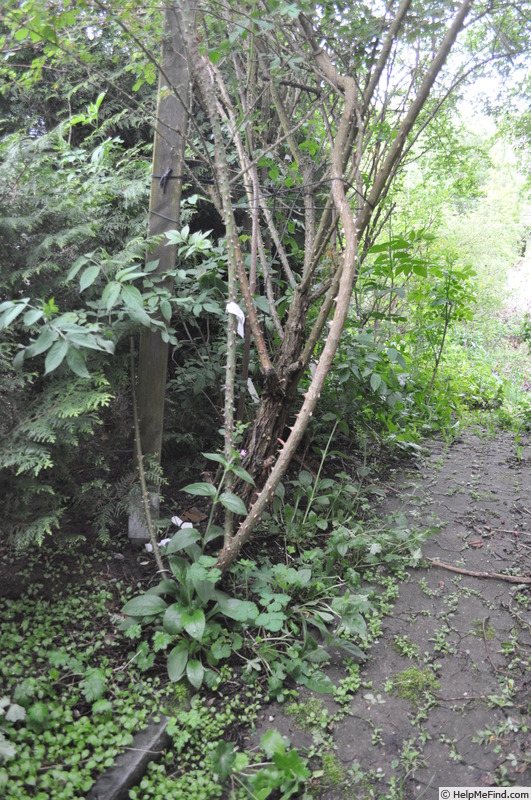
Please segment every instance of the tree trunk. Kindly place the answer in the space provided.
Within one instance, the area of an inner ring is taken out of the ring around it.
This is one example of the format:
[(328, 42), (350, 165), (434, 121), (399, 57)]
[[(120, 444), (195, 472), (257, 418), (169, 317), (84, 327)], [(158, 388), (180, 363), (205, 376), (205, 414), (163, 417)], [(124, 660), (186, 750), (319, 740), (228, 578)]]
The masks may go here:
[[(158, 102), (153, 155), (153, 164), (148, 227), (148, 237), (161, 236), (160, 240), (146, 253), (146, 261), (159, 260), (156, 274), (163, 275), (174, 268), (176, 256), (176, 246), (166, 245), (162, 235), (167, 231), (179, 227), (184, 150), (188, 119), (188, 100), (190, 89), (189, 67), (181, 31), (179, 7), (167, 5), (165, 11), (165, 30), (159, 76)], [(143, 455), (150, 454), (160, 463), (162, 440), (168, 355), (168, 343), (163, 341), (159, 332), (143, 328), (140, 337), (137, 382), (137, 395), (141, 450)], [(138, 541), (148, 541), (149, 533), (139, 498), (134, 497), (129, 520), (129, 538)], [(157, 514), (157, 502), (154, 498), (153, 509)], [(169, 280), (167, 287), (171, 290), (173, 284)]]

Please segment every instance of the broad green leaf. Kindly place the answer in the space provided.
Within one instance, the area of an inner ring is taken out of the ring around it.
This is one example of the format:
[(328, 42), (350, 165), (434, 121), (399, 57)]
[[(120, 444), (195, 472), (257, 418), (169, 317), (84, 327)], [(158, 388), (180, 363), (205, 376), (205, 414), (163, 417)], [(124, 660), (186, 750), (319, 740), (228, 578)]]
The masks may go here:
[(269, 611), (267, 612), (263, 612), (258, 615), (254, 621), (254, 624), (261, 626), (272, 632), (277, 632), (281, 630), (287, 618), (283, 612), (277, 611)]
[(371, 375), (370, 382), (371, 387), (373, 391), (377, 391), (379, 388), (382, 382), (382, 380), (381, 376), (377, 373), (373, 372)]
[(84, 356), (77, 348), (69, 347), (66, 357), (68, 365), (72, 371), (80, 377), (89, 379), (90, 375), (87, 369)]
[(42, 310), (37, 309), (33, 309), (27, 312), (26, 312), (24, 316), (23, 321), (26, 326), (31, 326), (40, 319), (41, 319), (44, 313)]
[(162, 315), (167, 322), (170, 322), (172, 317), (172, 310), (171, 305), (168, 300), (165, 299), (160, 302), (160, 308)]
[(216, 593), (220, 610), (223, 615), (237, 621), (245, 622), (255, 620), (258, 615), (258, 609), (254, 602), (250, 601), (239, 600), (235, 598), (224, 596), (220, 593)]
[(175, 635), (181, 632), (183, 628), (182, 607), (180, 603), (174, 603), (168, 607), (164, 613), (162, 623), (165, 631), (170, 634)]
[(204, 536), (204, 543), (205, 545), (219, 537), (224, 536), (224, 531), (219, 525), (211, 524)]
[(54, 343), (50, 349), (45, 359), (45, 374), (48, 374), (54, 371), (63, 361), (67, 353), (69, 346), (68, 342), (64, 340), (61, 340)]
[(200, 496), (204, 496), (214, 498), (217, 493), (216, 487), (212, 484), (208, 483), (192, 483), (184, 487), (183, 491), (190, 494)]
[(203, 457), (221, 464), (224, 466), (228, 465), (227, 464), (227, 460), (223, 455), (216, 453), (202, 453)]
[(95, 715), (104, 714), (111, 711), (113, 707), (112, 703), (106, 699), (99, 699), (93, 703), (92, 708), (92, 713)]
[(215, 590), (214, 586), (212, 582), (207, 580), (202, 580), (196, 579), (192, 577), (191, 579), (194, 587), (200, 600), (202, 604), (206, 605), (214, 596)]
[(230, 646), (227, 642), (223, 642), (219, 640), (214, 641), (211, 647), (211, 652), (213, 657), (218, 661), (223, 660), (230, 657), (232, 651)]
[(26, 301), (18, 303), (2, 314), (0, 318), (0, 330), (8, 326), (12, 322), (21, 314), (24, 312), (27, 306), (27, 299)]
[(13, 360), (13, 367), (16, 372), (19, 372), (23, 367), (24, 358), (26, 354), (23, 348), (17, 354)]
[(278, 769), (282, 770), (283, 774), (289, 775), (292, 780), (294, 778), (300, 781), (306, 781), (311, 775), (310, 770), (306, 767), (305, 763), (301, 758), (297, 750), (293, 749), (286, 753), (276, 753), (273, 757), (274, 762)]
[(166, 546), (165, 550), (165, 554), (168, 555), (172, 554), (184, 549), (192, 544), (196, 543), (200, 538), (200, 534), (194, 528), (183, 528), (177, 532)]
[(186, 674), (189, 681), (194, 688), (199, 689), (203, 683), (204, 675), (204, 668), (201, 662), (195, 658), (188, 661), (186, 668)]
[(358, 660), (365, 661), (367, 657), (365, 653), (356, 645), (342, 638), (337, 638), (334, 643), (343, 650), (354, 658)]
[(234, 465), (230, 468), (239, 478), (251, 484), (251, 485), (255, 485), (255, 482), (251, 475), (242, 467), (239, 465)]
[(196, 609), (192, 614), (190, 614), (184, 610), (182, 614), (182, 620), (184, 628), (188, 634), (198, 641), (202, 641), (206, 623), (204, 612), (200, 609)]
[(247, 510), (241, 498), (230, 492), (224, 492), (220, 495), (219, 499), (222, 505), (230, 511), (236, 514), (241, 515), (247, 515)]
[(423, 277), (427, 277), (427, 271), (426, 267), (422, 264), (418, 263), (414, 263), (413, 266), (413, 272), (418, 276)]
[(330, 678), (322, 673), (316, 672), (310, 677), (304, 676), (300, 681), (312, 691), (320, 693), (333, 693), (334, 685)]
[(86, 268), (82, 274), (80, 280), (80, 292), (91, 286), (95, 281), (99, 275), (100, 269), (98, 265), (93, 265)]
[(179, 583), (183, 585), (186, 584), (186, 577), (189, 566), (188, 562), (183, 558), (179, 556), (171, 555), (168, 559), (172, 573), (177, 579)]
[(231, 775), (236, 759), (236, 754), (234, 751), (234, 744), (230, 742), (220, 741), (214, 750), (210, 753), (210, 757), (213, 773), (218, 776), (221, 784)]
[(131, 599), (122, 607), (122, 613), (128, 616), (135, 616), (139, 617), (152, 615), (160, 613), (166, 610), (167, 604), (161, 597), (151, 594), (144, 594)]
[(125, 304), (129, 307), (137, 307), (143, 309), (143, 301), (142, 296), (140, 292), (136, 287), (129, 285), (122, 285), (122, 298)]
[(26, 709), (16, 703), (12, 703), (9, 707), (5, 715), (5, 720), (12, 722), (16, 722), (25, 719), (26, 715)]
[(122, 289), (122, 285), (116, 281), (112, 281), (107, 284), (102, 294), (102, 302), (108, 312), (113, 308), (117, 301), (119, 296)]
[(175, 682), (179, 681), (183, 677), (186, 667), (189, 653), (186, 643), (182, 642), (173, 648), (168, 657), (167, 664), (167, 668), (170, 681)]
[(283, 737), (281, 733), (275, 729), (271, 729), (264, 734), (261, 738), (261, 747), (269, 758), (273, 757), (276, 754), (285, 753), (286, 745)]
[(127, 304), (127, 312), (130, 317), (133, 321), (145, 326), (145, 327), (149, 327), (153, 321), (149, 316), (144, 309), (137, 305), (133, 304)]

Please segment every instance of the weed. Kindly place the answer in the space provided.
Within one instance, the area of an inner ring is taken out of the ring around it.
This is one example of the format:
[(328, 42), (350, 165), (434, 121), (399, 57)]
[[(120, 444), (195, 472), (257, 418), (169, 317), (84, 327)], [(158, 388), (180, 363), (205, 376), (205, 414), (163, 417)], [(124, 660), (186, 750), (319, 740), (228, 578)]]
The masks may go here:
[(401, 636), (396, 635), (393, 639), (393, 649), (401, 655), (411, 659), (418, 657), (420, 650), (419, 646), (416, 644), (411, 642), (407, 635)]
[(331, 725), (331, 721), (329, 713), (319, 698), (310, 696), (298, 703), (294, 702), (289, 704), (285, 707), (285, 713), (293, 718), (299, 728), (310, 731), (315, 730), (325, 730)]
[(473, 620), (472, 624), (473, 628), (472, 633), (474, 636), (482, 638), (484, 637), (489, 640), (494, 639), (496, 634), (495, 628), (491, 625), (488, 624), (488, 618), (485, 620), (479, 619)]
[(412, 667), (408, 669), (396, 674), (389, 683), (389, 690), (393, 692), (399, 697), (406, 699), (417, 705), (428, 696), (441, 687), (432, 670), (428, 668), (422, 669), (416, 667)]

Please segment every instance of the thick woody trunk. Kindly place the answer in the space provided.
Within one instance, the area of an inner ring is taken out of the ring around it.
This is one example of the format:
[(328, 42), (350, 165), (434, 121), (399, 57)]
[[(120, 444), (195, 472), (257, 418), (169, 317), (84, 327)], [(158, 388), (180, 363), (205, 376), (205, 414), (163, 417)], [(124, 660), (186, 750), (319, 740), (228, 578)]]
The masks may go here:
[[(188, 101), (190, 82), (188, 64), (182, 36), (178, 8), (168, 5), (165, 11), (165, 36), (162, 47), (157, 113), (153, 158), (153, 169), (148, 226), (148, 237), (160, 235), (179, 226), (184, 149), (188, 118)], [(163, 341), (159, 332), (143, 328), (140, 337), (136, 394), (137, 396), (141, 454), (154, 456), (160, 464), (163, 429), (168, 355), (168, 343)], [(166, 246), (164, 238), (146, 254), (146, 261), (158, 260), (157, 274), (164, 275), (175, 267), (176, 246)], [(133, 497), (129, 523), (129, 539), (142, 542), (149, 539), (149, 532), (139, 497)], [(173, 289), (170, 280), (166, 288)], [(157, 512), (155, 498), (153, 512)]]

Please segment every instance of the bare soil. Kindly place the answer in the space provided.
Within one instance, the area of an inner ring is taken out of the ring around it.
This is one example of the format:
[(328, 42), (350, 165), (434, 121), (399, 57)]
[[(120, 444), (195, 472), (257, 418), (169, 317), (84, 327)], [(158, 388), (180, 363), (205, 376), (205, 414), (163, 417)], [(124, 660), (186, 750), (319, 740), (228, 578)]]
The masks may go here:
[[(424, 545), (425, 567), (411, 570), (399, 588), (399, 596), (361, 670), (363, 684), (348, 707), (346, 715), (332, 726), (336, 786), (332, 780), (319, 796), (324, 800), (413, 799), (438, 800), (440, 786), (486, 787), (531, 786), (531, 437), (516, 443), (514, 433), (467, 433), (447, 448), (443, 443), (432, 443), (429, 456), (411, 470), (396, 472), (392, 491), (381, 509), (382, 515), (402, 509), (415, 525), (432, 525), (434, 516), (440, 521), (441, 531)], [(276, 703), (264, 710), (259, 726), (247, 744), (255, 743), (267, 728), (275, 727), (288, 736), (295, 747), (330, 747), (316, 728), (298, 722)], [(396, 690), (406, 669), (419, 678), (411, 687), (412, 697), (400, 697)], [(466, 572), (520, 576), (528, 583), (509, 582), (500, 577), (474, 577)], [(315, 695), (333, 716), (341, 709), (329, 695)], [(439, 685), (431, 690), (420, 685), (425, 670), (434, 675)], [(345, 674), (337, 662), (328, 670), (335, 683)], [(465, 571), (464, 575), (430, 563), (428, 558)], [(300, 696), (308, 705), (313, 694), (304, 689)]]

